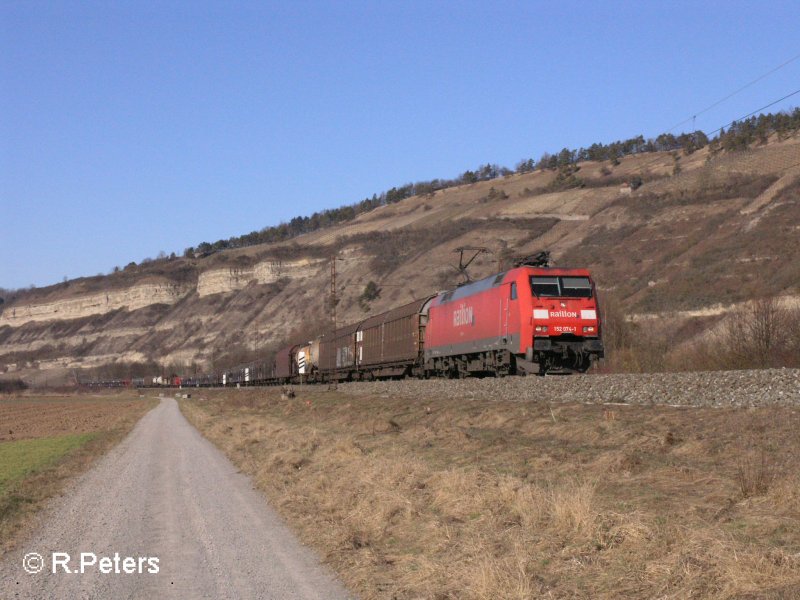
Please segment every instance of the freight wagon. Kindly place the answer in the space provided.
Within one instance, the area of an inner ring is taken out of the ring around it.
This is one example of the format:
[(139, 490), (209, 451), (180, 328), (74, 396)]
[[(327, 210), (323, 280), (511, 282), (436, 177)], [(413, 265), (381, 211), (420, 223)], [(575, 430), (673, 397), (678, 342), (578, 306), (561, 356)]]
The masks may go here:
[(361, 322), (343, 327), (327, 335), (320, 338), (319, 349), (319, 368), (323, 381), (335, 381), (356, 380), (360, 378), (357, 344), (361, 337), (360, 328)]
[(356, 335), (357, 353), (360, 372), (368, 379), (393, 377), (418, 376), (425, 374), (421, 368), (422, 349), (425, 343), (425, 332), (428, 321), (428, 309), (432, 295), (365, 320), (361, 325)]

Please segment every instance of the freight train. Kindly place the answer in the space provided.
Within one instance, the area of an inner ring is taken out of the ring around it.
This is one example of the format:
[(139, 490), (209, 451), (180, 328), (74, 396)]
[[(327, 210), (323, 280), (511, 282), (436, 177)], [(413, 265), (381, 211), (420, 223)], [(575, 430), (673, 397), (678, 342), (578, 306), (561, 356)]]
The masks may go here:
[(353, 381), (398, 378), (493, 376), (585, 372), (595, 360), (604, 355), (596, 287), (588, 270), (547, 267), (538, 262), (522, 263), (508, 271), (437, 294), (419, 299), (381, 314), (344, 326), (310, 341), (297, 342), (280, 349), (271, 363), (255, 363), (218, 374), (183, 378), (181, 386), (236, 386)]

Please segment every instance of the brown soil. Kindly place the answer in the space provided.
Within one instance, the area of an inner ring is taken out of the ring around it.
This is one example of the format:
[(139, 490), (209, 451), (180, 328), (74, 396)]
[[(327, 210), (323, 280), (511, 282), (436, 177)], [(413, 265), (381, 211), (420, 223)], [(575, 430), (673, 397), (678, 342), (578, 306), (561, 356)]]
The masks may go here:
[(31, 397), (19, 396), (0, 399), (0, 442), (72, 434), (96, 432), (112, 429), (135, 412), (139, 412), (144, 402), (128, 396), (106, 396), (89, 398), (77, 396), (53, 397)]

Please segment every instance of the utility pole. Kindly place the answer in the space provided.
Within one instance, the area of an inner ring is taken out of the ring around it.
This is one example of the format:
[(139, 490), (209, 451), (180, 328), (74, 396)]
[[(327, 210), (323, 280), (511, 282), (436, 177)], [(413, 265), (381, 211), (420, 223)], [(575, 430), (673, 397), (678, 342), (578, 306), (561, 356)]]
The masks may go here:
[[(331, 341), (333, 348), (333, 360), (332, 369), (335, 374), (337, 359), (337, 350), (335, 340), (335, 334), (337, 327), (336, 304), (337, 304), (336, 289), (336, 263), (337, 257), (334, 253), (331, 257), (330, 306), (332, 324)], [(337, 389), (337, 383), (334, 375), (334, 379), (330, 383), (331, 389)]]
[(336, 255), (331, 255), (331, 282), (330, 280), (331, 289), (330, 296), (331, 312), (333, 331), (335, 331), (337, 327), (336, 306), (336, 259), (337, 259)]

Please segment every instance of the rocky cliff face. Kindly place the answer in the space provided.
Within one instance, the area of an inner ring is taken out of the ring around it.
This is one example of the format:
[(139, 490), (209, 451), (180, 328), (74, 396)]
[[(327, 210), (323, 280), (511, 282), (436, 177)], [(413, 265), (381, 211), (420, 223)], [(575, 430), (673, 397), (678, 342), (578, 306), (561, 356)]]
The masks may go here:
[[(456, 247), (483, 246), (492, 251), (478, 258), (468, 272), (477, 279), (507, 266), (510, 258), (549, 248), (557, 264), (591, 268), (601, 288), (628, 312), (652, 314), (699, 311), (714, 306), (729, 306), (764, 294), (797, 295), (800, 289), (800, 139), (775, 142), (747, 152), (710, 158), (703, 150), (681, 158), (681, 175), (672, 177), (675, 159), (667, 153), (625, 158), (620, 165), (584, 163), (578, 173), (585, 187), (558, 189), (555, 172), (538, 172), (453, 188), (376, 209), (345, 225), (308, 234), (287, 244), (231, 250), (198, 260), (157, 261), (102, 278), (88, 278), (25, 293), (6, 301), (0, 313), (0, 371), (16, 369), (30, 377), (60, 375), (91, 365), (151, 361), (183, 368), (194, 361), (204, 368), (265, 355), (270, 348), (293, 335), (302, 337), (329, 328), (330, 255), (337, 254), (338, 323), (350, 322), (458, 283)], [(365, 307), (357, 301), (368, 281), (376, 281), (382, 289), (380, 298)], [(644, 176), (645, 184), (634, 191), (620, 183), (634, 175)]]
[(0, 327), (6, 326), (15, 327), (31, 322), (38, 322), (58, 320), (70, 320), (99, 315), (119, 310), (134, 311), (155, 304), (174, 304), (193, 290), (190, 286), (165, 281), (160, 283), (147, 283), (137, 284), (125, 289), (114, 290), (41, 303), (36, 302), (15, 304), (0, 313)]
[(200, 297), (221, 293), (228, 293), (240, 290), (250, 284), (261, 285), (273, 284), (282, 278), (297, 279), (306, 279), (315, 275), (320, 265), (320, 260), (301, 259), (289, 261), (273, 260), (260, 261), (251, 267), (231, 267), (207, 270), (200, 273), (197, 285), (197, 292)]

